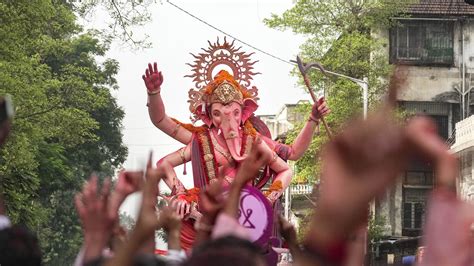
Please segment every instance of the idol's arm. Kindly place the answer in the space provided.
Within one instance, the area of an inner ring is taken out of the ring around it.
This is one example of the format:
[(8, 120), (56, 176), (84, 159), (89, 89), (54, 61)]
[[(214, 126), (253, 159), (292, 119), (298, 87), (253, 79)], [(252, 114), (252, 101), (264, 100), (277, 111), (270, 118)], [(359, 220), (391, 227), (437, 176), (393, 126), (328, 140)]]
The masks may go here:
[(266, 152), (271, 153), (272, 158), (268, 164), (271, 169), (276, 172), (276, 176), (272, 184), (269, 189), (266, 193), (267, 198), (273, 203), (281, 196), (284, 191), (290, 184), (292, 176), (292, 171), (288, 164), (275, 153), (270, 147), (266, 145), (266, 142), (261, 142), (265, 148)]
[(290, 160), (297, 160), (301, 158), (310, 145), (314, 134), (320, 133), (319, 132), (319, 128), (318, 126), (319, 122), (316, 122), (310, 119), (309, 119), (294, 141), (292, 145), (289, 147), (290, 151), (290, 156), (287, 158)]
[(331, 111), (322, 97), (319, 102), (313, 105), (311, 113), (309, 118), (300, 132), (292, 144), (288, 145), (283, 144), (272, 141), (273, 140), (266, 139), (266, 143), (284, 160), (297, 160), (301, 158), (309, 147), (313, 138), (313, 135), (319, 133), (319, 124), (321, 117), (327, 116)]
[(159, 170), (163, 171), (164, 175), (162, 178), (167, 185), (172, 191), (172, 195), (177, 197), (174, 203), (177, 205), (177, 211), (180, 216), (183, 217), (191, 211), (191, 203), (186, 198), (187, 191), (181, 181), (177, 177), (174, 167), (185, 163), (190, 161), (191, 157), (191, 149), (190, 145), (189, 145), (179, 150), (168, 155), (161, 159), (157, 164)]
[(161, 86), (163, 82), (163, 76), (160, 70), (159, 72), (158, 70), (156, 61), (153, 65), (149, 64), (147, 69), (142, 77), (144, 81), (147, 90), (148, 98), (147, 105), (150, 118), (153, 124), (158, 128), (168, 135), (184, 144), (188, 144), (191, 140), (192, 134), (188, 129), (183, 128), (177, 123), (167, 116), (164, 105), (161, 95)]
[(192, 133), (188, 130), (170, 118), (165, 112), (163, 101), (160, 94), (148, 95), (148, 110), (150, 118), (153, 124), (162, 131), (171, 137), (175, 139), (184, 144), (190, 143), (192, 137)]
[(174, 152), (169, 154), (161, 159), (157, 162), (157, 166), (165, 175), (161, 178), (172, 191), (172, 194), (180, 194), (185, 192), (185, 188), (181, 182), (177, 177), (176, 173), (174, 169), (175, 167), (190, 161), (191, 157), (191, 149), (190, 145), (182, 148)]
[(318, 124), (312, 121), (308, 121), (300, 132), (297, 137), (292, 144), (289, 145), (281, 143), (265, 137), (263, 138), (266, 144), (274, 151), (275, 151), (278, 156), (284, 160), (296, 160), (300, 159), (308, 148), (311, 143), (314, 132), (318, 133), (319, 131)]

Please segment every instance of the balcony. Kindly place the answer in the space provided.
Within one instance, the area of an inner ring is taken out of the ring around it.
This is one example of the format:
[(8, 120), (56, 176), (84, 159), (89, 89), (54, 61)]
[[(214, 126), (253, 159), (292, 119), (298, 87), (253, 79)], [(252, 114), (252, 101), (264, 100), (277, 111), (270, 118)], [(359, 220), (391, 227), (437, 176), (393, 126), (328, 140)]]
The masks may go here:
[(311, 195), (313, 190), (313, 185), (311, 184), (298, 184), (294, 185), (291, 185), (290, 188), (290, 195)]

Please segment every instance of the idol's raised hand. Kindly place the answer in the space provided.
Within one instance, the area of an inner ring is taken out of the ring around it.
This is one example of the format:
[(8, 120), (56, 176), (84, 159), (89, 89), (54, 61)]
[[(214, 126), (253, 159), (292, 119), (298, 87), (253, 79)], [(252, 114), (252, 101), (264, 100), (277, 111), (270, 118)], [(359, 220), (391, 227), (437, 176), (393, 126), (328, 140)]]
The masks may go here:
[(327, 116), (331, 111), (326, 102), (324, 98), (322, 98), (318, 100), (318, 102), (313, 104), (311, 114), (311, 119), (317, 121), (323, 117)]
[(162, 71), (158, 71), (157, 63), (155, 61), (153, 65), (149, 63), (144, 75), (142, 75), (142, 77), (145, 83), (145, 85), (147, 89), (147, 94), (152, 95), (160, 93), (161, 89), (161, 85), (163, 82), (163, 76), (161, 72)]

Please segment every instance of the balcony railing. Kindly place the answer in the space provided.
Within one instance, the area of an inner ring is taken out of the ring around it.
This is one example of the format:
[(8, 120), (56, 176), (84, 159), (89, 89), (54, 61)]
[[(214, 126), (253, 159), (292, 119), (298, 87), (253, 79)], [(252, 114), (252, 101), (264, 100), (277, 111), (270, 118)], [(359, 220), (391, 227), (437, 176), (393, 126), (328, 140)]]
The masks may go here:
[(295, 185), (290, 185), (291, 195), (308, 195), (312, 193), (313, 189), (313, 185), (311, 184), (297, 184)]

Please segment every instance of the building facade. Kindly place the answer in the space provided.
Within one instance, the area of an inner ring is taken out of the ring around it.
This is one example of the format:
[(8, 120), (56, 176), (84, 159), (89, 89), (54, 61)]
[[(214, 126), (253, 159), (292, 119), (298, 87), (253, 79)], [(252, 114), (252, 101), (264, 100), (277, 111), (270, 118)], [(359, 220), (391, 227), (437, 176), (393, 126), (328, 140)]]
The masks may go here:
[[(386, 40), (387, 44), (385, 50), (391, 64), (403, 67), (406, 76), (398, 98), (399, 107), (410, 115), (422, 114), (431, 117), (436, 123), (438, 127), (438, 134), (449, 143), (453, 143), (457, 132), (455, 126), (457, 122), (469, 116), (473, 111), (471, 102), (471, 90), (474, 84), (474, 7), (467, 4), (462, 0), (422, 0), (408, 8), (409, 16), (394, 18), (398, 24), (390, 29), (377, 29), (377, 35)], [(384, 199), (376, 202), (376, 215), (385, 219), (385, 234), (391, 238), (400, 240), (411, 238), (416, 239), (421, 235), (424, 222), (427, 198), (435, 183), (432, 166), (420, 161), (413, 161), (406, 172), (404, 172), (395, 187), (386, 192)]]
[[(411, 5), (407, 10), (410, 15), (396, 17), (397, 25), (389, 29), (374, 29), (374, 33), (387, 44), (384, 51), (391, 64), (404, 68), (406, 75), (402, 89), (399, 93), (398, 106), (409, 115), (421, 114), (431, 117), (438, 125), (438, 134), (450, 144), (455, 143), (453, 150), (462, 154), (461, 159), (462, 164), (461, 175), (458, 186), (462, 196), (467, 199), (474, 199), (474, 173), (472, 165), (474, 164), (474, 137), (469, 145), (467, 140), (474, 130), (474, 118), (467, 122), (456, 125), (456, 123), (468, 117), (474, 112), (471, 92), (474, 85), (474, 6), (468, 5), (462, 0), (420, 0), (418, 4)], [(375, 202), (375, 212), (384, 222), (384, 234), (387, 239), (373, 246), (375, 261), (386, 261), (387, 254), (396, 254), (398, 260), (401, 256), (414, 254), (423, 229), (427, 199), (430, 192), (436, 186), (432, 167), (424, 162), (414, 160), (393, 188), (387, 191), (384, 198)], [(296, 105), (286, 105), (275, 115), (259, 117), (268, 125), (274, 138), (292, 128), (292, 118), (289, 114)]]
[(292, 129), (294, 124), (299, 121), (303, 121), (303, 115), (295, 110), (299, 104), (306, 104), (310, 102), (306, 100), (301, 100), (294, 104), (286, 104), (282, 106), (276, 114), (268, 115), (257, 115), (268, 127), (270, 132), (273, 139), (275, 139), (281, 136), (285, 135), (288, 130)]
[(474, 170), (473, 166), (474, 160), (474, 116), (470, 116), (456, 124), (456, 139), (455, 143), (451, 146), (451, 151), (457, 154), (459, 158), (460, 162), (460, 170), (459, 175), (457, 181), (457, 190), (460, 197), (465, 200), (470, 202), (474, 202)]

